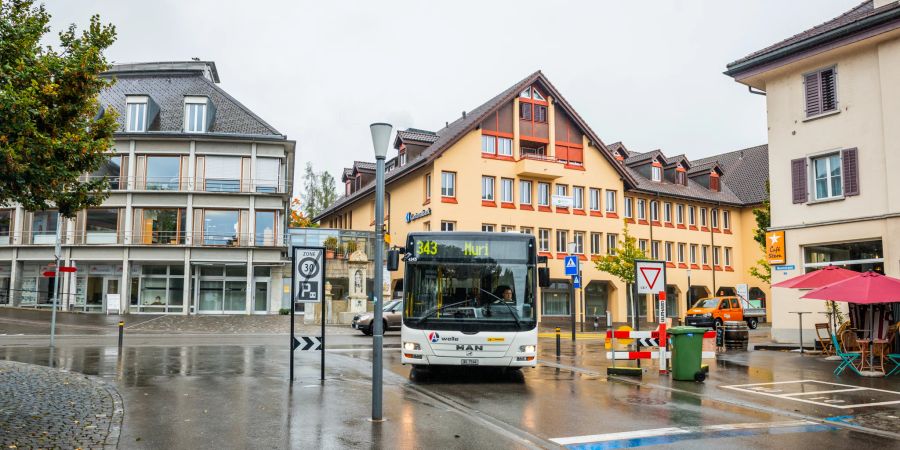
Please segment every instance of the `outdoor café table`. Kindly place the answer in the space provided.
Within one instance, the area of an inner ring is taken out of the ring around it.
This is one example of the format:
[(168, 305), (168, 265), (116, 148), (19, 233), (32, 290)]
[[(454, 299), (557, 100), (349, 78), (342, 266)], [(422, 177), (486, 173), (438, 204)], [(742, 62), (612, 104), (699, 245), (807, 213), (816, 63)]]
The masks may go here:
[[(879, 340), (859, 339), (860, 349), (861, 354), (860, 357), (859, 371), (868, 376), (884, 376), (884, 352), (887, 350), (888, 340)], [(875, 353), (880, 355), (878, 361), (873, 361)]]

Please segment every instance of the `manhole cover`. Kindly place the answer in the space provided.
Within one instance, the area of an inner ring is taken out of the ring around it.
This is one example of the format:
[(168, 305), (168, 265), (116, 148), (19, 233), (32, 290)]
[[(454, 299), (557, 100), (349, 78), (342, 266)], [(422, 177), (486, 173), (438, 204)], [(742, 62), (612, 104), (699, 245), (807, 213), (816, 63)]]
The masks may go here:
[(624, 403), (649, 406), (656, 405), (664, 405), (668, 403), (667, 401), (661, 399), (648, 397), (638, 396), (628, 396), (621, 400), (624, 402)]

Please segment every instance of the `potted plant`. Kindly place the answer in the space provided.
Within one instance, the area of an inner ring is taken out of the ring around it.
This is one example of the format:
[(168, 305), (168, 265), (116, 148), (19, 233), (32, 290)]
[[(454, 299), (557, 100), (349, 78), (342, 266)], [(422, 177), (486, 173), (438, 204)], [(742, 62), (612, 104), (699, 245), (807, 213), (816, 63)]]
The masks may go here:
[(358, 246), (357, 242), (355, 240), (351, 240), (346, 243), (346, 253), (348, 256), (353, 253), (357, 250)]
[(327, 238), (323, 241), (323, 245), (325, 248), (326, 258), (331, 259), (335, 258), (335, 252), (338, 245), (337, 238), (332, 236)]

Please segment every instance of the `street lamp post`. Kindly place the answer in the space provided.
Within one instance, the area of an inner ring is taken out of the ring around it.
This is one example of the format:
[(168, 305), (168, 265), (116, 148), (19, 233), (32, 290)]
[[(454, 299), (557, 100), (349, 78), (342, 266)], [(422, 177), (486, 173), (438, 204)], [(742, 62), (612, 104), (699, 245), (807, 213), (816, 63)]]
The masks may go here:
[(686, 305), (686, 309), (690, 309), (692, 306), (692, 300), (691, 296), (692, 292), (691, 287), (691, 270), (689, 267), (686, 271), (687, 275), (687, 289), (686, 298), (687, 300)]
[(386, 123), (372, 123), (370, 127), (376, 160), (375, 225), (375, 253), (374, 257), (375, 269), (373, 290), (374, 312), (373, 332), (372, 421), (379, 422), (383, 420), (382, 408), (383, 380), (383, 316), (382, 312), (383, 304), (384, 230), (384, 180), (385, 162), (392, 126)]

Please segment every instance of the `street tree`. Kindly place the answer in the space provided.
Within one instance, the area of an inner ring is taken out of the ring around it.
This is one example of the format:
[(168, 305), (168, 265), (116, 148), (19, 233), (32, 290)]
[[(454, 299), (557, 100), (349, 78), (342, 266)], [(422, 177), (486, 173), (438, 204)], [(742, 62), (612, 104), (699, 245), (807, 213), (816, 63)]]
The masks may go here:
[(98, 75), (110, 68), (103, 53), (116, 39), (115, 26), (101, 23), (99, 16), (93, 16), (87, 29), (77, 34), (74, 24), (59, 33), (59, 50), (41, 45), (40, 40), (49, 30), (50, 15), (43, 5), (35, 6), (33, 0), (7, 0), (0, 2), (0, 204), (19, 203), (29, 211), (44, 210), (56, 207), (63, 216), (72, 217), (79, 210), (100, 204), (108, 194), (107, 181), (100, 179), (83, 182), (78, 177), (97, 170), (109, 158), (105, 155), (113, 145), (113, 134), (117, 127), (115, 111), (102, 109), (98, 95), (112, 83)]
[(337, 197), (337, 193), (333, 176), (326, 171), (316, 172), (310, 162), (307, 162), (304, 173), (303, 192), (301, 196), (302, 202), (302, 210), (305, 216), (310, 219), (314, 218), (333, 204)]
[[(767, 251), (766, 233), (771, 224), (771, 214), (769, 196), (769, 183), (767, 180), (766, 185), (766, 198), (760, 207), (756, 208), (752, 211), (755, 217), (756, 225), (754, 232), (754, 239), (760, 246), (764, 255), (766, 255)], [(766, 256), (757, 261), (755, 266), (751, 267), (749, 270), (750, 275), (766, 283), (770, 283), (771, 277), (771, 268)]]
[(611, 274), (626, 284), (626, 291), (627, 301), (633, 311), (632, 318), (632, 327), (637, 328), (636, 317), (639, 315), (635, 313), (637, 309), (633, 296), (633, 285), (635, 282), (635, 260), (646, 259), (646, 255), (637, 244), (637, 240), (634, 236), (630, 235), (627, 222), (625, 222), (622, 232), (622, 238), (616, 242), (616, 248), (608, 253), (611, 253), (595, 261), (595, 267), (599, 270)]
[(299, 198), (294, 198), (291, 203), (290, 216), (290, 222), (288, 226), (298, 228), (317, 228), (319, 225), (311, 220), (310, 218), (303, 213), (303, 209)]

